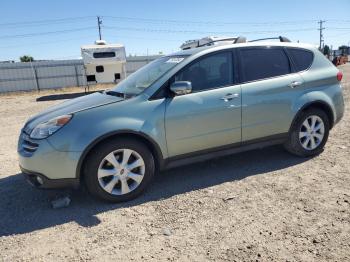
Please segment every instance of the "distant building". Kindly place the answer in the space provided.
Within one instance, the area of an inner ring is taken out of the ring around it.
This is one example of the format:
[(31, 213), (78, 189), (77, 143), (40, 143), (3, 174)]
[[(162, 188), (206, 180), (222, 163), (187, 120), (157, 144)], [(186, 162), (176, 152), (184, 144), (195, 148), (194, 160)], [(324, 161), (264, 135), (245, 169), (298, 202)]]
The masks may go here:
[(340, 55), (350, 55), (350, 47), (348, 46), (340, 46), (339, 49)]

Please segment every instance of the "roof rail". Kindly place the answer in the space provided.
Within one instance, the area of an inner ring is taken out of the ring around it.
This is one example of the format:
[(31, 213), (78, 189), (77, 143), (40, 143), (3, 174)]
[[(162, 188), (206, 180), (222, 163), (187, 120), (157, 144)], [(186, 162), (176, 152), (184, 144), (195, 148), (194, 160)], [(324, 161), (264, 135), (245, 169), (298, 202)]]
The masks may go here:
[(280, 37), (275, 37), (267, 38), (257, 39), (249, 41), (249, 42), (253, 42), (266, 40), (279, 39), (281, 43), (282, 42), (291, 42), (288, 38), (283, 36), (278, 36)]
[(198, 45), (198, 47), (206, 46), (216, 42), (227, 41), (233, 40), (233, 44), (241, 43), (245, 43), (246, 41), (246, 37), (240, 36), (239, 37), (225, 38), (211, 41), (207, 43), (201, 44), (203, 45)]
[(247, 42), (245, 37), (240, 36), (238, 37), (223, 37), (210, 36), (195, 40), (189, 40), (183, 43), (180, 47), (183, 51), (184, 50), (201, 47), (213, 45), (214, 43), (221, 42), (225, 42), (225, 44), (232, 44), (243, 43)]

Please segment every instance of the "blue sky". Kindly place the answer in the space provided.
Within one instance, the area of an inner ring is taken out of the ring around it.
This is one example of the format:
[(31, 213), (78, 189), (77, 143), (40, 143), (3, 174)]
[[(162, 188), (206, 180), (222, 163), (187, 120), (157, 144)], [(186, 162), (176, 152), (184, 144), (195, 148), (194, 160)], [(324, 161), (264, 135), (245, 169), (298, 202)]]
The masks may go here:
[(182, 42), (189, 39), (194, 39), (209, 35), (223, 35), (227, 36), (244, 35), (249, 39), (282, 35), (289, 37), (293, 41), (298, 41), (312, 43), (317, 45), (319, 41), (318, 20), (326, 20), (324, 33), (325, 43), (334, 47), (350, 43), (350, 0), (336, 0), (332, 1), (314, 0), (295, 0), (291, 1), (275, 0), (258, 1), (248, 0), (243, 1), (225, 0), (175, 0), (171, 1), (163, 0), (149, 0), (99, 1), (61, 0), (57, 1), (41, 0), (21, 1), (17, 0), (1, 1), (0, 34), (0, 60), (18, 60), (19, 56), (26, 54), (32, 55), (36, 59), (63, 59), (78, 58), (80, 54), (80, 45), (92, 43), (98, 38), (96, 26), (96, 16), (100, 15), (103, 20), (102, 34), (104, 39), (111, 43), (123, 43), (126, 47), (127, 54), (135, 54), (140, 55), (172, 52), (177, 51)]

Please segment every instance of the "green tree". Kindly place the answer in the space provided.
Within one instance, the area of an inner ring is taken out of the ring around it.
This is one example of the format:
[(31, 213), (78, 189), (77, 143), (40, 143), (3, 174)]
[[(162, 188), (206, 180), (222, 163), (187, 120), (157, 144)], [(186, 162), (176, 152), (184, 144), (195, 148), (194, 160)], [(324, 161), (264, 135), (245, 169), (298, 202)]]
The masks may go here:
[(331, 55), (330, 54), (330, 47), (327, 45), (325, 45), (323, 49), (323, 54), (327, 56)]
[(23, 62), (33, 62), (34, 60), (34, 58), (32, 56), (28, 55), (24, 55), (20, 57), (20, 61)]

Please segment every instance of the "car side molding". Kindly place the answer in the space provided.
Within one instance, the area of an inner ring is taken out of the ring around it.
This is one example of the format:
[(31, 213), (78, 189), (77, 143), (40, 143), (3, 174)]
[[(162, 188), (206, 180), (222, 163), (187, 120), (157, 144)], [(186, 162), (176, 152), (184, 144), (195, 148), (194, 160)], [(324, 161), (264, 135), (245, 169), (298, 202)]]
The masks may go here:
[(283, 144), (286, 140), (288, 136), (288, 133), (284, 133), (261, 138), (247, 141), (240, 143), (236, 143), (219, 147), (213, 149), (203, 150), (192, 153), (182, 155), (169, 158), (164, 160), (165, 162), (163, 166), (165, 170), (176, 167), (190, 164), (207, 160), (212, 159), (216, 157), (220, 157), (238, 153), (252, 150), (257, 149), (263, 148), (274, 145)]

